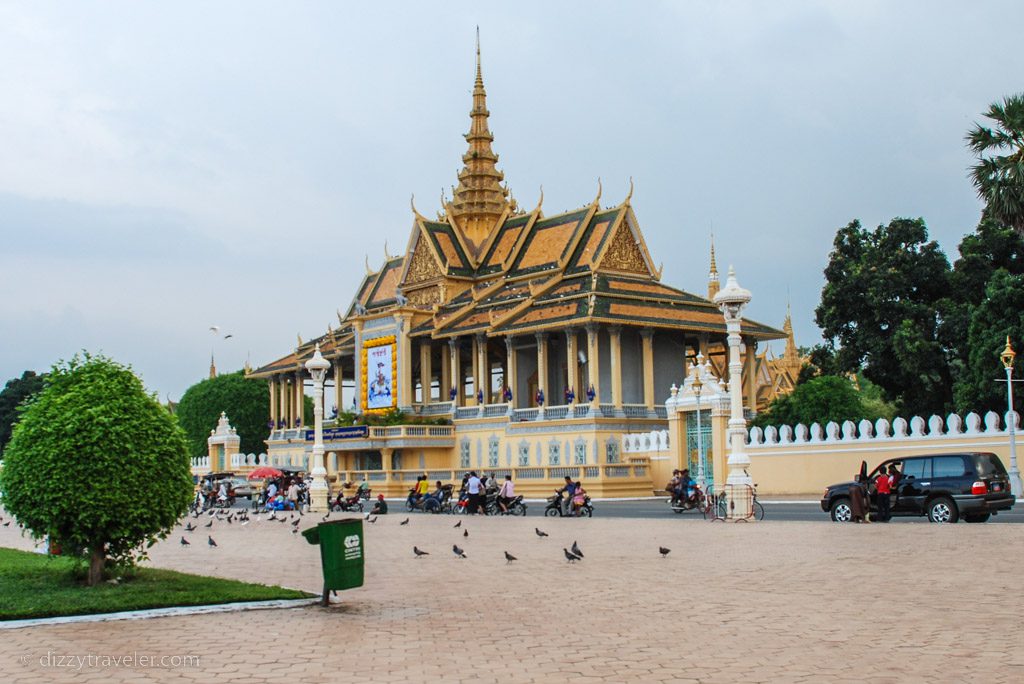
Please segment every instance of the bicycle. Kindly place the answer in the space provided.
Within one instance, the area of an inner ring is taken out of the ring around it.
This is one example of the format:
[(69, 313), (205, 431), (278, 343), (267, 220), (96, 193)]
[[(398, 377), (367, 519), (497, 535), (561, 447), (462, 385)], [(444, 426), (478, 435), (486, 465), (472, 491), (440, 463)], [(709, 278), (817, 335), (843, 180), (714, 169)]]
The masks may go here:
[[(720, 494), (708, 494), (709, 503), (704, 512), (705, 519), (714, 520), (725, 520), (728, 516), (730, 503), (726, 494), (724, 492)], [(751, 513), (750, 518), (760, 521), (764, 519), (765, 513), (764, 506), (757, 499), (757, 485), (755, 484), (752, 489)]]

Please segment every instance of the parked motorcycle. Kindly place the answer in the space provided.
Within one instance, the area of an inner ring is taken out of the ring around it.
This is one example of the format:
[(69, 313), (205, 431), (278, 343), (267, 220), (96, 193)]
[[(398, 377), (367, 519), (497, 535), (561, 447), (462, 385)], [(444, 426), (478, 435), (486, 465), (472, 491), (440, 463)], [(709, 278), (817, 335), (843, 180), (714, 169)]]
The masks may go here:
[(350, 497), (345, 497), (340, 493), (331, 506), (334, 512), (363, 512), (363, 505), (358, 493)]
[[(527, 507), (523, 500), (523, 496), (519, 495), (506, 505), (508, 515), (518, 515), (525, 516)], [(489, 494), (486, 505), (486, 511), (488, 515), (500, 515), (507, 513), (502, 510), (497, 495), (492, 498)]]

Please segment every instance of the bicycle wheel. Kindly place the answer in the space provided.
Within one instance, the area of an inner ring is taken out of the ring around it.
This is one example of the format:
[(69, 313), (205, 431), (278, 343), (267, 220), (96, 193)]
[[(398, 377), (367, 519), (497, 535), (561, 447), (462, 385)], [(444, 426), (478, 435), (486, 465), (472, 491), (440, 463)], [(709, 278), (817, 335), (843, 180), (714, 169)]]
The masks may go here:
[(754, 500), (752, 506), (752, 515), (754, 519), (759, 520), (763, 520), (765, 513), (763, 505), (759, 501)]

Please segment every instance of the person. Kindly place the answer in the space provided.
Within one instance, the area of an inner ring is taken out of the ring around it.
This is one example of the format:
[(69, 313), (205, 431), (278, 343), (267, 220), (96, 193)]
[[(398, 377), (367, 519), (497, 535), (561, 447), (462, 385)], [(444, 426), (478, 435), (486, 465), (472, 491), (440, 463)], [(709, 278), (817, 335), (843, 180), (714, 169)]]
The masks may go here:
[(380, 515), (388, 513), (388, 506), (386, 502), (383, 494), (378, 494), (377, 501), (373, 507), (370, 512), (371, 515)]
[(898, 486), (902, 476), (897, 463), (893, 463), (888, 466), (888, 472), (890, 483), (891, 496), (893, 500), (893, 504), (898, 508), (899, 500), (899, 491)]
[(861, 480), (861, 474), (857, 473), (854, 479), (854, 484), (850, 489), (850, 495), (851, 521), (857, 523), (866, 522), (867, 500), (866, 492)]
[(470, 514), (477, 513), (479, 508), (479, 513), (485, 513), (482, 506), (481, 496), (483, 489), (482, 482), (475, 471), (470, 471), (468, 479), (466, 483), (466, 489), (468, 497), (467, 509)]
[(878, 520), (882, 522), (888, 522), (890, 518), (890, 505), (891, 483), (890, 476), (883, 467), (875, 479), (875, 485), (877, 497), (878, 516)]
[(297, 508), (298, 500), (299, 488), (296, 480), (292, 480), (287, 489), (287, 499), (292, 509)]
[(680, 471), (678, 469), (674, 469), (672, 473), (672, 477), (666, 485), (666, 491), (671, 495), (671, 502), (673, 505), (677, 503), (679, 498), (678, 493)]
[(364, 475), (362, 480), (359, 484), (357, 489), (357, 493), (361, 498), (365, 498), (365, 495), (370, 491), (370, 486), (368, 481)]
[(695, 486), (695, 482), (690, 476), (689, 469), (684, 469), (680, 471), (679, 482), (679, 500), (688, 507), (694, 502), (696, 491)]
[(222, 504), (226, 504), (228, 501), (228, 489), (227, 480), (221, 480), (219, 485), (217, 498)]
[(498, 503), (503, 513), (508, 514), (508, 507), (515, 498), (514, 487), (512, 480), (511, 474), (507, 474), (498, 494)]
[(441, 481), (437, 479), (435, 486), (435, 490), (431, 496), (439, 502), (443, 501), (444, 487)]
[(421, 485), (425, 477), (417, 475), (415, 487), (410, 488), (407, 500), (407, 507), (414, 507), (416, 503), (421, 497)]
[(572, 498), (573, 514), (579, 516), (587, 498), (587, 494), (580, 481), (576, 481)]
[(564, 498), (561, 499), (562, 514), (566, 516), (570, 514), (572, 504), (572, 500), (575, 490), (575, 483), (573, 483), (570, 476), (565, 476), (565, 485), (555, 492), (561, 496), (564, 494)]
[(272, 480), (268, 486), (266, 492), (266, 500), (271, 501), (276, 498), (278, 491), (278, 486), (276, 480)]

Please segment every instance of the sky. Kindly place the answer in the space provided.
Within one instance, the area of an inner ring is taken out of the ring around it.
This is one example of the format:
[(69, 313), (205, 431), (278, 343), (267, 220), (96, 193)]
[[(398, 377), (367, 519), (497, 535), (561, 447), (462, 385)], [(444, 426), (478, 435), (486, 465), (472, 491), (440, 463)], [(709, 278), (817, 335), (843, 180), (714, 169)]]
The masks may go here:
[(797, 342), (808, 346), (821, 341), (814, 316), (835, 231), (856, 218), (869, 228), (899, 216), (923, 218), (952, 261), (961, 237), (975, 228), (981, 208), (966, 174), (972, 159), (962, 137), (993, 101), (1023, 90), (1024, 51), (1017, 49), (1024, 3), (1008, 2), (604, 2), (430, 3), (248, 2), (0, 2), (0, 315), (0, 383), (89, 349), (130, 364), (161, 399), (178, 399), (187, 387), (207, 376), (211, 351), (221, 372), (268, 363), (338, 322), (363, 275), (366, 254), (374, 267), (406, 246), (412, 224), (410, 196), (422, 214), (433, 216), (462, 163), (474, 71), (474, 27), (479, 26), (494, 148), (514, 196), (526, 209), (535, 205), (542, 185), (546, 215), (587, 205), (603, 182), (602, 204), (619, 204), (635, 181), (632, 204), (655, 262), (664, 262), (663, 282), (699, 294), (706, 293), (710, 233), (714, 232), (720, 271), (734, 265), (740, 284), (754, 293), (747, 317), (780, 327), (790, 301)]

